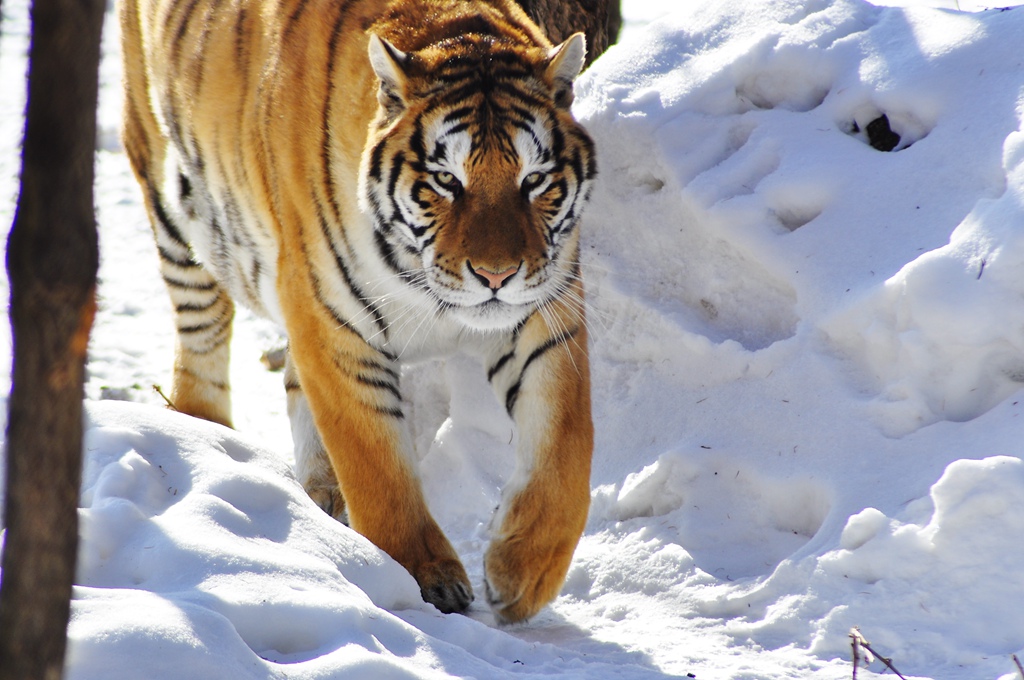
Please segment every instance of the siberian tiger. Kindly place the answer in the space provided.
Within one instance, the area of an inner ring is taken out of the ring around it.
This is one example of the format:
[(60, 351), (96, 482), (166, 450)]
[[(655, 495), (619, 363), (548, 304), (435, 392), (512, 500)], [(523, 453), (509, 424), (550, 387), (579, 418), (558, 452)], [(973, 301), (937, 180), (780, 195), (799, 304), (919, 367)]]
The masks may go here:
[(234, 300), (282, 324), (290, 341), (285, 377), (298, 478), (315, 502), (378, 545), (413, 574), (424, 599), (446, 613), (466, 610), (474, 595), (460, 559), (426, 507), (404, 415), (400, 378), (401, 364), (462, 349), (481, 357), (494, 390), (519, 430), (516, 471), (502, 492), (484, 565), (486, 597), (499, 622), (515, 622), (532, 616), (559, 592), (587, 516), (593, 433), (578, 224), (596, 172), (592, 141), (569, 114), (573, 81), (584, 64), (585, 42), (581, 33), (554, 47), (512, 0), (123, 0), (120, 8), (125, 76), (124, 143), (144, 196), (178, 325), (172, 403), (183, 412), (230, 426), (228, 362)]

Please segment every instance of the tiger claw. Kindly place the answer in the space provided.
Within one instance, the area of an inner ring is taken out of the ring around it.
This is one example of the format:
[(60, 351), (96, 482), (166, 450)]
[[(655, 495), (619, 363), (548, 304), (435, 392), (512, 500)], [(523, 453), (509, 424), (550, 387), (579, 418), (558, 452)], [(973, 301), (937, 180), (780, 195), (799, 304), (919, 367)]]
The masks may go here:
[(445, 614), (465, 612), (474, 598), (473, 592), (461, 563), (446, 560), (439, 563), (434, 563), (418, 570), (415, 578), (420, 585), (421, 595), (424, 601), (435, 606), (440, 611)]
[(518, 623), (525, 623), (537, 610), (527, 607), (520, 597), (508, 602), (507, 603), (496, 588), (492, 586), (485, 576), (484, 582), (486, 599), (499, 626), (508, 626)]
[(465, 584), (459, 583), (436, 585), (428, 589), (421, 589), (421, 594), (425, 602), (432, 604), (441, 612), (447, 614), (464, 612), (473, 600), (473, 594)]
[(557, 597), (563, 583), (578, 539), (574, 536), (554, 545), (543, 545), (516, 540), (498, 539), (490, 547), (485, 555), (485, 590), (488, 602), (499, 624), (504, 625), (522, 622), (531, 618)]
[(485, 576), (484, 582), (486, 599), (499, 625), (507, 625), (513, 623), (513, 620), (503, 614), (507, 609), (507, 605), (503, 599), (491, 585)]

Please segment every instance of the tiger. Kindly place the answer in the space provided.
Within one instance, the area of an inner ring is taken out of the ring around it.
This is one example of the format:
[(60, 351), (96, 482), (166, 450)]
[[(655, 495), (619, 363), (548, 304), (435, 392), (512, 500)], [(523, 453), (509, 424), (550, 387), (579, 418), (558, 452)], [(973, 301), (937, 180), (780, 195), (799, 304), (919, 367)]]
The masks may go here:
[(413, 576), (425, 601), (444, 613), (466, 612), (475, 596), (464, 565), (427, 507), (401, 392), (402, 366), (458, 351), (477, 357), (518, 434), (515, 465), (489, 525), (483, 580), (486, 599), (498, 624), (526, 621), (558, 596), (588, 516), (593, 445), (587, 327), (580, 259), (580, 221), (597, 173), (594, 143), (570, 112), (574, 83), (584, 64), (586, 41), (580, 32), (554, 46), (513, 0), (121, 0), (119, 11), (124, 71), (123, 145), (141, 190), (174, 313), (176, 333), (171, 404), (184, 413), (231, 427), (229, 348), (236, 302), (282, 325), (288, 342), (284, 373), (297, 479), (315, 503), (381, 548)]

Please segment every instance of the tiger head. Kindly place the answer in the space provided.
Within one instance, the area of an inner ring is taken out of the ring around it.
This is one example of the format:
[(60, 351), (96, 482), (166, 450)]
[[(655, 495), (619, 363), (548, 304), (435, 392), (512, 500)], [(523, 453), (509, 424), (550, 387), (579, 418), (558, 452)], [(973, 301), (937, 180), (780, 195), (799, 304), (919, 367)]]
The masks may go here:
[(368, 56), (379, 81), (378, 110), (363, 157), (360, 174), (361, 206), (374, 220), (376, 246), (387, 264), (406, 286), (419, 291), (438, 313), (450, 315), (469, 328), (483, 330), (511, 329), (538, 308), (570, 290), (578, 276), (578, 222), (597, 170), (591, 140), (569, 113), (573, 82), (584, 64), (585, 42), (582, 33), (553, 48), (513, 46), (489, 36), (461, 36), (418, 50), (403, 51), (371, 34)]

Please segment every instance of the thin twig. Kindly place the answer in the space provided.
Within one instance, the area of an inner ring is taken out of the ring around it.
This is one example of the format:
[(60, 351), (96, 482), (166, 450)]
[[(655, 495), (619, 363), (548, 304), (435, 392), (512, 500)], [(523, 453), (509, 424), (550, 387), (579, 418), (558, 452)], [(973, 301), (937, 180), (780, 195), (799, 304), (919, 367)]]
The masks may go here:
[(854, 654), (854, 679), (856, 675), (857, 662), (859, 658), (858, 647), (863, 647), (869, 654), (878, 659), (890, 670), (902, 680), (907, 680), (893, 665), (890, 659), (881, 655), (872, 648), (869, 643), (863, 636), (858, 628), (854, 627), (850, 632), (849, 636), (851, 637)]
[(1023, 680), (1024, 680), (1024, 667), (1019, 659), (1016, 654), (1012, 654), (1011, 656), (1019, 671)]
[(154, 390), (159, 396), (163, 398), (169, 408), (175, 411), (178, 411), (177, 407), (174, 404), (165, 394), (160, 386), (154, 383), (152, 386)]
[(857, 680), (857, 672), (860, 659), (859, 648), (859, 641), (860, 637), (859, 632), (854, 629), (850, 633), (852, 652), (852, 661), (853, 665), (852, 680)]
[(890, 658), (887, 658), (877, 653), (866, 641), (862, 641), (862, 645), (873, 655), (879, 659), (884, 664), (902, 680), (907, 680), (893, 665)]

